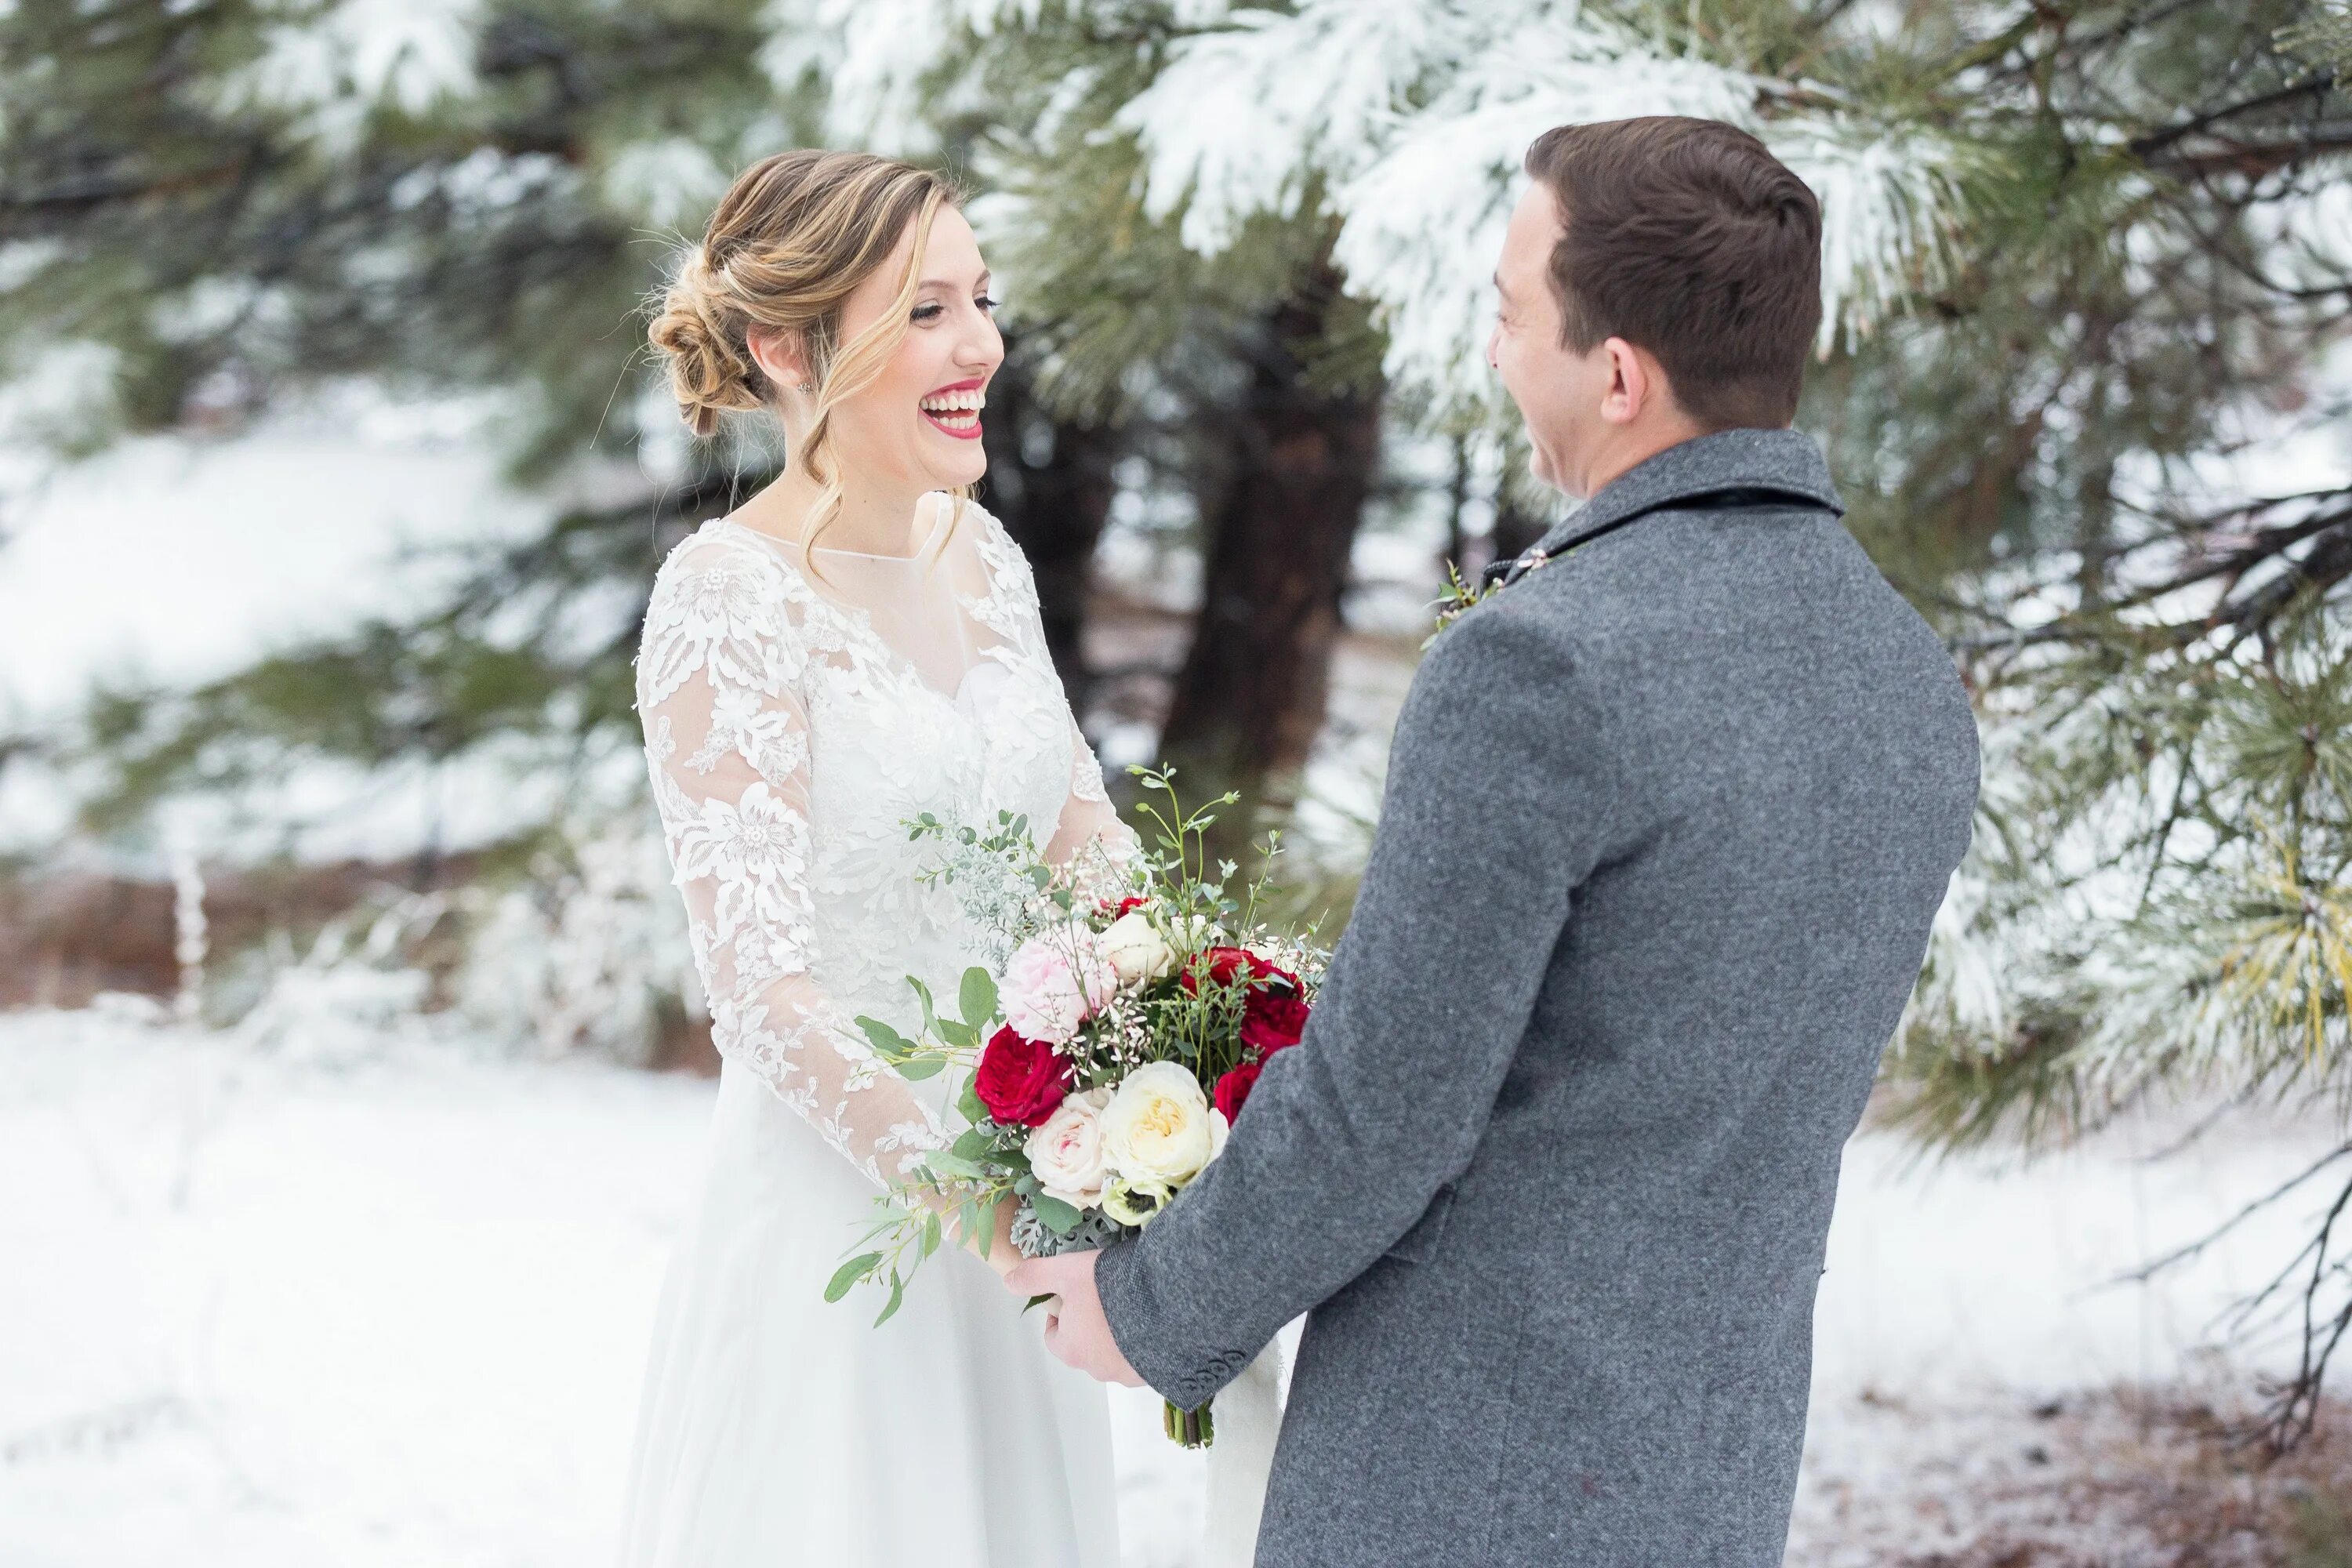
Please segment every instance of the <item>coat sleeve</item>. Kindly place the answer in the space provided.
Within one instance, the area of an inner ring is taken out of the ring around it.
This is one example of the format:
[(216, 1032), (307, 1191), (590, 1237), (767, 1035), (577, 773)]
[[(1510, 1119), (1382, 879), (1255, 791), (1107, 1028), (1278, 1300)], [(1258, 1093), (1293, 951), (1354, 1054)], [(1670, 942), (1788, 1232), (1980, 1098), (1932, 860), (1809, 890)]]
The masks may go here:
[(1396, 727), (1379, 826), (1359, 897), (1299, 1046), (1271, 1058), (1222, 1155), (1136, 1238), (1102, 1253), (1097, 1280), (1114, 1338), (1139, 1374), (1178, 1405), (1198, 1407), (1244, 1365), (1286, 1321), (1323, 1301), (1378, 1260), (1473, 1158), (1570, 914), (1572, 893), (1609, 847), (1617, 791), (1606, 731), (1560, 632), (1506, 597), (1469, 612), (1438, 638), (1415, 676)]

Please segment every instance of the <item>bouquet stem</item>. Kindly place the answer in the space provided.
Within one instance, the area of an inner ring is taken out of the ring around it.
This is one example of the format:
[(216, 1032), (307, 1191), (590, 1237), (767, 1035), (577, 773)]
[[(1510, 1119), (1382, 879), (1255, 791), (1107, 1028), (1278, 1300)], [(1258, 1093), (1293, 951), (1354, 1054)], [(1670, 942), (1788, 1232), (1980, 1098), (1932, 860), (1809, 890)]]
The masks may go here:
[(1164, 1428), (1169, 1438), (1181, 1447), (1192, 1449), (1204, 1448), (1213, 1445), (1214, 1433), (1210, 1404), (1205, 1403), (1196, 1409), (1187, 1411), (1168, 1401), (1164, 1405)]

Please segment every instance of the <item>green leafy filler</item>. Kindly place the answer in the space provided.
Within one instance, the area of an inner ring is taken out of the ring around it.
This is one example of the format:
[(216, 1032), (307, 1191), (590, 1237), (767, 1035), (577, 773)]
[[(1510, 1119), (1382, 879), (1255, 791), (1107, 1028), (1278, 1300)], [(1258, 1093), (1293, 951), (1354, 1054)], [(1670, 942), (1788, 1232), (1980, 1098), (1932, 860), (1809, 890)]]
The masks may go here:
[(1501, 576), (1483, 584), (1474, 584), (1462, 578), (1456, 563), (1447, 562), (1447, 583), (1444, 591), (1432, 605), (1435, 625), (1421, 646), (1424, 650), (1464, 614), (1490, 598), (1508, 585), (1525, 578), (1559, 558), (1538, 549), (1529, 557), (1526, 568), (1516, 576)]

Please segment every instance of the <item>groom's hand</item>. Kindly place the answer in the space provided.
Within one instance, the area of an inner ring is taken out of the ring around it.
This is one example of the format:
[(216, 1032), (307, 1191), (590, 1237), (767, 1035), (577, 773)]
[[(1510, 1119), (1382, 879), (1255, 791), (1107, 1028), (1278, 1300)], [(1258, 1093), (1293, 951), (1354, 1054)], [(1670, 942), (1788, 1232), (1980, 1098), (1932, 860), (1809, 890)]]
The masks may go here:
[(1045, 1345), (1060, 1361), (1100, 1381), (1139, 1387), (1145, 1384), (1117, 1346), (1101, 1308), (1094, 1279), (1097, 1252), (1077, 1251), (1025, 1260), (1006, 1274), (1005, 1282), (1015, 1293), (1026, 1297), (1045, 1295), (1055, 1298), (1046, 1308)]

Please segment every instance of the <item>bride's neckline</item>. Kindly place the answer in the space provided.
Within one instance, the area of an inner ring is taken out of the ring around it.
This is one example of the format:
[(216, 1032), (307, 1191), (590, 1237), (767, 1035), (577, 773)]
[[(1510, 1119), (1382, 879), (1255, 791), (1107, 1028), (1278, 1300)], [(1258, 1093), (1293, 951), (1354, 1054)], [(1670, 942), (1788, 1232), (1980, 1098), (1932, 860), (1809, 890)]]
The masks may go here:
[[(879, 668), (887, 675), (958, 709), (980, 669), (995, 662), (982, 658), (967, 666), (952, 691), (938, 686), (875, 626), (868, 607), (841, 599), (806, 584), (815, 599), (880, 652)], [(926, 498), (938, 497), (932, 525), (915, 555), (868, 555), (856, 552), (835, 552), (825, 546), (814, 552), (821, 556), (835, 553), (902, 563), (916, 563), (943, 531), (943, 524), (961, 510), (959, 502), (945, 491), (927, 492)], [(706, 527), (713, 525), (748, 535), (777, 553), (787, 570), (806, 580), (805, 567), (793, 563), (786, 552), (795, 552), (804, 558), (810, 552), (798, 543), (746, 525), (729, 515), (711, 519)], [(974, 598), (961, 595), (953, 595), (963, 610), (969, 613), (994, 594), (992, 574), (989, 592)]]
[(806, 555), (836, 556), (852, 559), (904, 563), (919, 563), (930, 552), (944, 523), (958, 510), (955, 499), (943, 491), (926, 492), (917, 505), (929, 502), (930, 523), (909, 553), (870, 552), (822, 545), (811, 547), (799, 539), (791, 539), (740, 521), (732, 512), (715, 520), (741, 531), (751, 533), (777, 546)]

